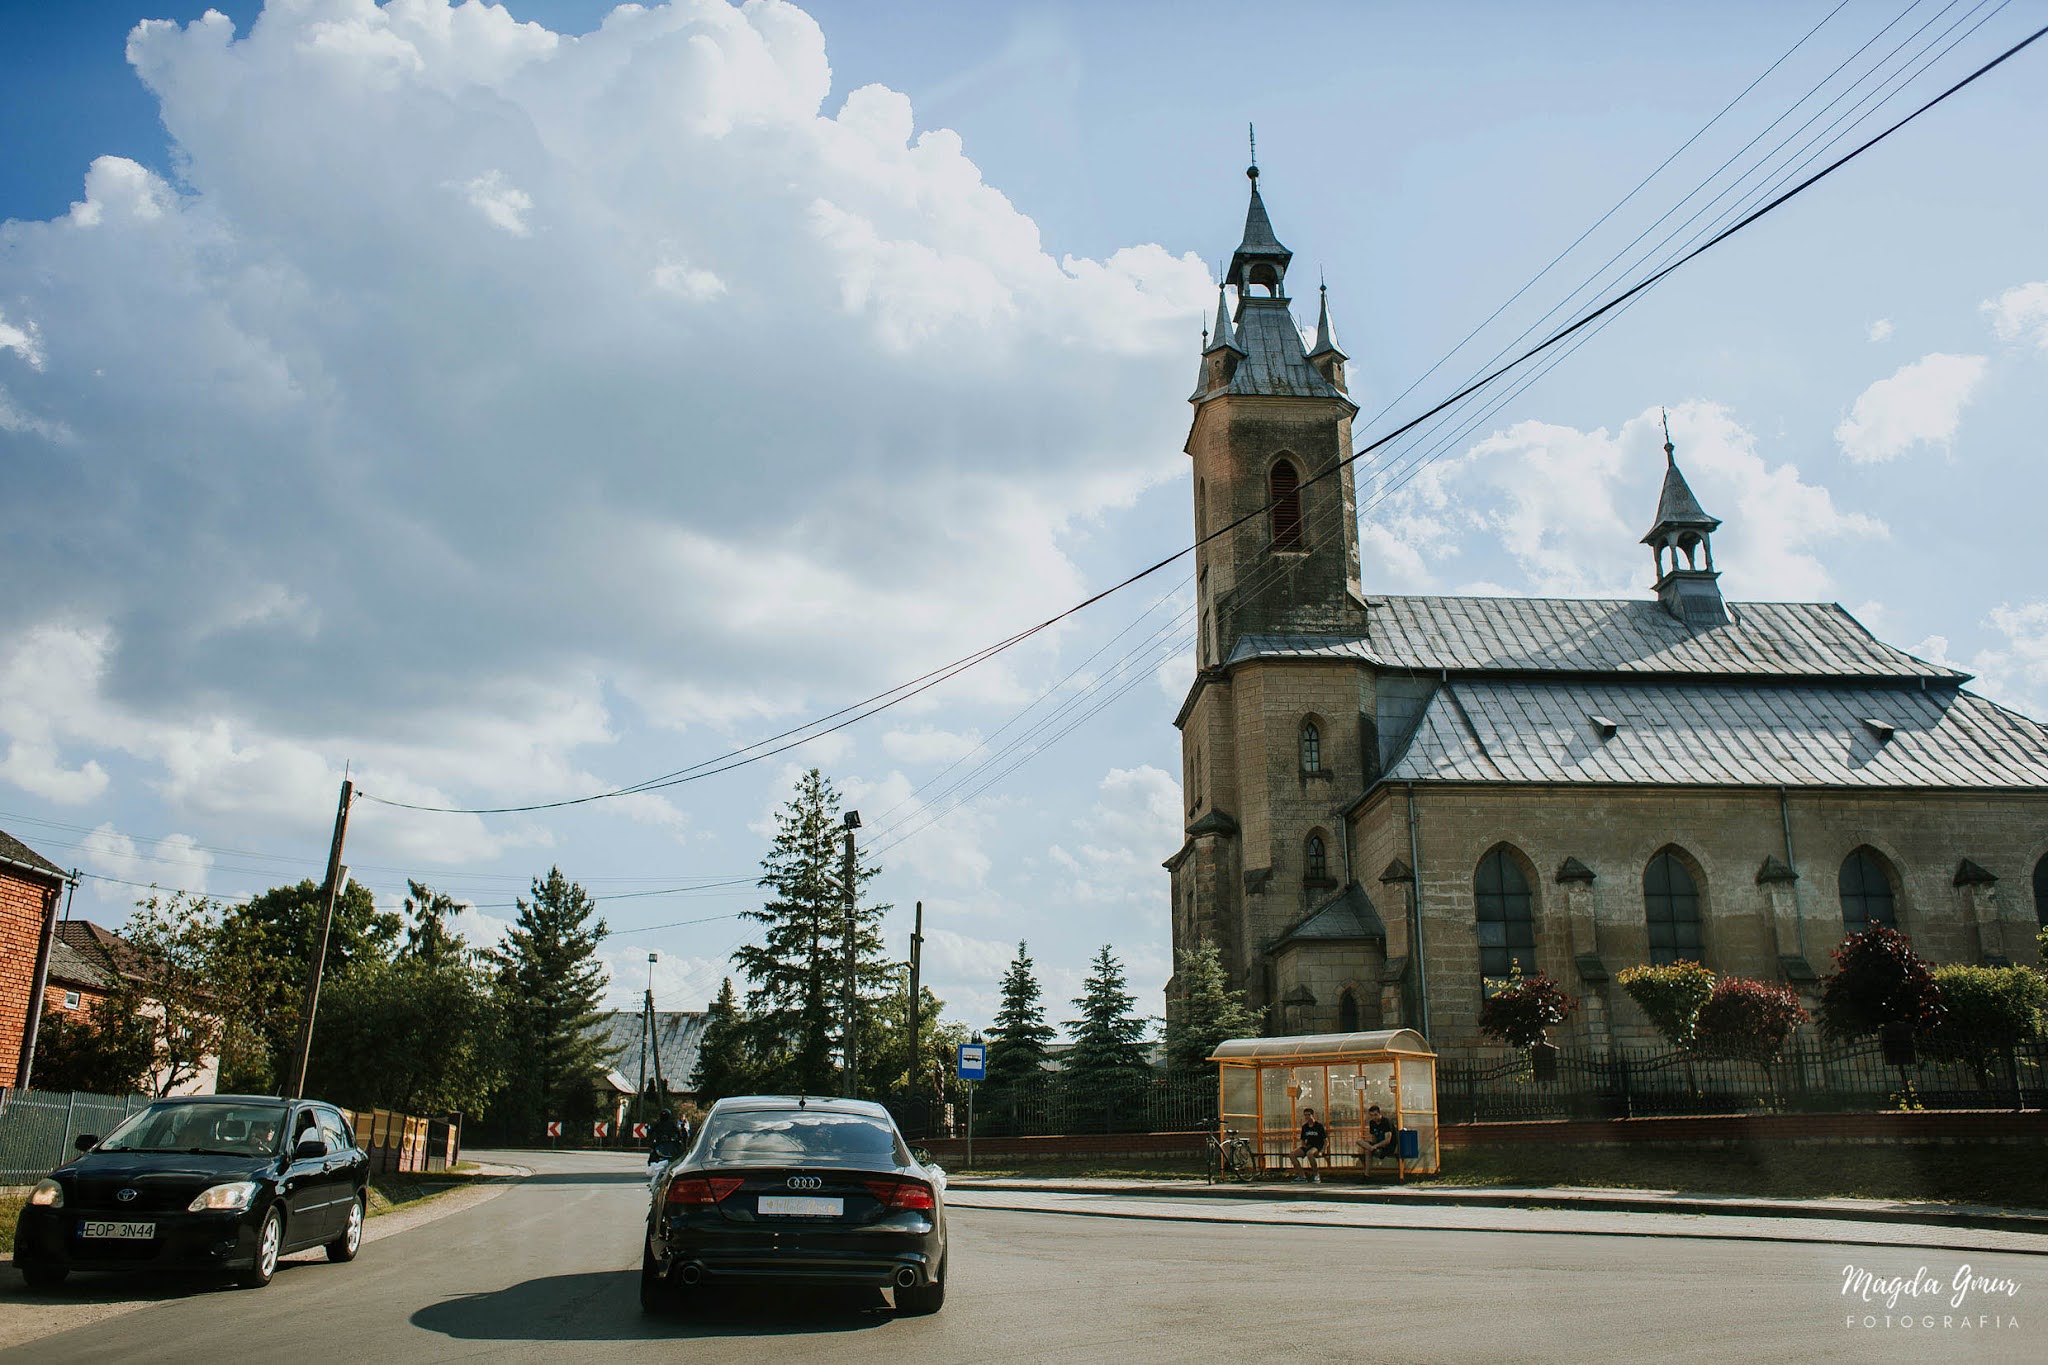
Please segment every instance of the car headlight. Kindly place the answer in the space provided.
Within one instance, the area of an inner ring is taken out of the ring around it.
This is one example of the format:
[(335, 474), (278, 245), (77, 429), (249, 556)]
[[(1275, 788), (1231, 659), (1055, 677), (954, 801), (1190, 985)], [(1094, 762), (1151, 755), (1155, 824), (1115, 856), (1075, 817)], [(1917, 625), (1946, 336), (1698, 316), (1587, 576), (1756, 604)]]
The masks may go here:
[(28, 1201), (31, 1206), (61, 1208), (64, 1204), (64, 1191), (60, 1183), (53, 1179), (45, 1179), (40, 1181), (34, 1188)]
[(215, 1211), (238, 1211), (247, 1209), (254, 1197), (258, 1187), (254, 1181), (238, 1181), (215, 1185), (203, 1191), (192, 1200), (188, 1207), (188, 1212)]

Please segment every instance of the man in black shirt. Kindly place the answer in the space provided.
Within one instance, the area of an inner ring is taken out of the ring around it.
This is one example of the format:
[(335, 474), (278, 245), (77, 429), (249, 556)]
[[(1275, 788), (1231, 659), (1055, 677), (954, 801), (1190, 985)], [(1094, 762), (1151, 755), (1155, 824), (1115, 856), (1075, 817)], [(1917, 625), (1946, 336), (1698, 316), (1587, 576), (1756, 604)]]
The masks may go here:
[(1320, 1175), (1317, 1169), (1317, 1161), (1325, 1157), (1327, 1146), (1327, 1128), (1318, 1120), (1314, 1108), (1304, 1108), (1298, 1144), (1290, 1155), (1290, 1160), (1298, 1170), (1303, 1158), (1307, 1160), (1314, 1181), (1320, 1184)]
[(1378, 1105), (1370, 1105), (1367, 1112), (1366, 1139), (1365, 1151), (1368, 1167), (1373, 1159), (1395, 1159), (1397, 1152), (1397, 1136), (1393, 1125), (1385, 1118)]

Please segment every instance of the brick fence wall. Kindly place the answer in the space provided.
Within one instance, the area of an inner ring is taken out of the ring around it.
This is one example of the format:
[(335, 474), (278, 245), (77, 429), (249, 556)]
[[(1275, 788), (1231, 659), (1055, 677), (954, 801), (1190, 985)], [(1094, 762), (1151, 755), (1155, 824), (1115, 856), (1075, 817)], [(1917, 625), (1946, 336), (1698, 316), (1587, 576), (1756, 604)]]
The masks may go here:
[[(1750, 1143), (2048, 1143), (2048, 1116), (2039, 1111), (1923, 1111), (1850, 1114), (1790, 1114), (1659, 1117), (1610, 1120), (1509, 1122), (1443, 1125), (1440, 1144), (1447, 1150), (1496, 1145), (1552, 1145), (1631, 1146), (1645, 1144), (1736, 1145)], [(1198, 1131), (976, 1139), (976, 1159), (1107, 1157), (1200, 1159), (1207, 1134)], [(939, 1138), (923, 1144), (941, 1163), (953, 1164), (965, 1158), (965, 1141)]]

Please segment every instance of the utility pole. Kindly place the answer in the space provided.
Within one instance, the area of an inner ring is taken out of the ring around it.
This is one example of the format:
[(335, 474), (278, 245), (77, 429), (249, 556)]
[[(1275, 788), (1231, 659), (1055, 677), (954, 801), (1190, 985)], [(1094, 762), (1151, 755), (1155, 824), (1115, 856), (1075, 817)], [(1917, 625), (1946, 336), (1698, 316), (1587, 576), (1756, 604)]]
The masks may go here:
[(843, 1051), (846, 1078), (845, 1089), (849, 1097), (858, 1098), (857, 1050), (856, 909), (857, 901), (855, 831), (862, 827), (858, 810), (848, 810), (844, 816), (844, 854), (843, 877), (845, 901), (845, 967)]
[(347, 874), (342, 862), (347, 824), (353, 793), (352, 780), (343, 780), (328, 863), (322, 916), (315, 944), (310, 981), (302, 1013), (296, 1065), (289, 1092), (292, 1097), (303, 1097), (316, 1013), (335, 906)]
[(912, 1099), (916, 1096), (920, 1057), (921, 968), (922, 922), (922, 900), (916, 902), (914, 923), (909, 960), (909, 987), (908, 1010), (909, 1038), (909, 1064), (907, 1072)]
[(645, 1103), (647, 1072), (648, 1050), (653, 1043), (653, 1000), (651, 987), (653, 966), (658, 959), (658, 953), (648, 952), (648, 985), (645, 996), (640, 1026), (641, 1033), (637, 1085), (633, 1111), (635, 1124), (645, 1119)]

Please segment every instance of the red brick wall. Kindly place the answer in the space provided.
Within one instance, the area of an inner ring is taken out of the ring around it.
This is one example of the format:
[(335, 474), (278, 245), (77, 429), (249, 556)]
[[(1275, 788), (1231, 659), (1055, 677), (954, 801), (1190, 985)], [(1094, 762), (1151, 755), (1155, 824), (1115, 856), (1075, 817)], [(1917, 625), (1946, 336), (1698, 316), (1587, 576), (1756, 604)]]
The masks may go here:
[(17, 1075), (23, 1036), (34, 986), (34, 973), (42, 926), (50, 903), (50, 888), (0, 866), (0, 1084), (13, 1085)]

